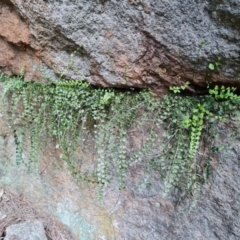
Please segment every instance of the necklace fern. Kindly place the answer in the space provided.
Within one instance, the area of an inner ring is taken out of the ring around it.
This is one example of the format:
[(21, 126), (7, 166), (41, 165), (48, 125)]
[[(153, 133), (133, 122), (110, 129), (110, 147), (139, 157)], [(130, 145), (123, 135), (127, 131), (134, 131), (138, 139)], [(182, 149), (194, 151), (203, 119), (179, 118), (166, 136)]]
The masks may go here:
[[(209, 134), (210, 128), (205, 126), (212, 126), (211, 122), (226, 119), (229, 114), (234, 114), (239, 108), (240, 97), (235, 94), (233, 88), (217, 87), (209, 90), (209, 95), (200, 97), (182, 97), (175, 94), (166, 95), (163, 99), (152, 98), (148, 91), (119, 91), (112, 89), (105, 89), (94, 87), (85, 82), (63, 80), (46, 84), (35, 82), (25, 82), (21, 76), (12, 78), (0, 73), (0, 81), (4, 82), (4, 89), (2, 94), (5, 106), (9, 113), (9, 121), (15, 137), (17, 165), (23, 162), (22, 154), (25, 149), (24, 143), (29, 141), (31, 147), (28, 164), (30, 165), (38, 160), (41, 150), (49, 135), (57, 141), (57, 145), (62, 151), (62, 159), (67, 163), (75, 178), (100, 185), (99, 198), (103, 198), (104, 188), (115, 175), (119, 179), (119, 189), (125, 188), (129, 168), (134, 165), (144, 166), (147, 176), (143, 183), (149, 183), (153, 172), (158, 172), (160, 176), (165, 175), (165, 186), (164, 195), (168, 194), (172, 188), (177, 187), (189, 193), (193, 189), (195, 193), (205, 178), (204, 174), (205, 170), (201, 166), (201, 162), (206, 160), (198, 157), (198, 153), (201, 149), (202, 136)], [(73, 161), (75, 152), (80, 142), (85, 145), (84, 140), (86, 135), (92, 135), (95, 139), (94, 149), (96, 150), (95, 159), (96, 166), (92, 173), (78, 171), (77, 162)], [(143, 132), (144, 138), (139, 149), (131, 149), (132, 142), (131, 137), (132, 131)], [(163, 126), (165, 130), (165, 137), (161, 139), (158, 134)], [(183, 88), (187, 87), (189, 82)]]

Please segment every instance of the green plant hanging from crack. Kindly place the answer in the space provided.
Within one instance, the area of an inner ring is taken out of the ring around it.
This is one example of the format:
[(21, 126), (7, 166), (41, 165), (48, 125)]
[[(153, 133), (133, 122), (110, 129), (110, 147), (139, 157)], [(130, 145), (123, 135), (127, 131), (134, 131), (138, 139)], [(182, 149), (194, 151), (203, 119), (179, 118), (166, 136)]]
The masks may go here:
[[(14, 134), (16, 146), (16, 154), (17, 164), (24, 162), (22, 154), (26, 149), (25, 142), (29, 142), (31, 147), (28, 165), (38, 160), (40, 152), (48, 138), (54, 138), (56, 142), (56, 147), (62, 150), (61, 158), (65, 161), (75, 178), (98, 184), (100, 186), (99, 197), (103, 196), (104, 189), (113, 177), (117, 177), (120, 189), (124, 188), (128, 179), (128, 173), (133, 165), (145, 168), (146, 176), (142, 182), (141, 186), (151, 183), (151, 177), (164, 176), (165, 187), (164, 194), (166, 195), (175, 187), (179, 188), (187, 194), (200, 189), (200, 184), (207, 180), (210, 167), (209, 162), (209, 156), (199, 157), (208, 148), (210, 149), (213, 142), (212, 138), (217, 121), (224, 121), (235, 114), (239, 109), (240, 97), (234, 93), (236, 89), (216, 86), (209, 89), (209, 95), (196, 97), (192, 96), (181, 97), (178, 93), (189, 85), (188, 81), (183, 87), (172, 87), (173, 94), (166, 95), (163, 99), (152, 98), (147, 90), (138, 91), (130, 90), (123, 91), (107, 88), (96, 88), (83, 81), (73, 81), (61, 80), (45, 84), (38, 82), (25, 82), (21, 76), (11, 78), (1, 73), (0, 79), (3, 83), (3, 104), (7, 110), (10, 124)], [(79, 146), (85, 146), (85, 138), (90, 135), (95, 139), (95, 167), (92, 172), (81, 170), (74, 158), (74, 154)], [(143, 137), (140, 149), (130, 147), (132, 143), (132, 136), (136, 133), (142, 133)], [(158, 136), (164, 130), (164, 136)]]

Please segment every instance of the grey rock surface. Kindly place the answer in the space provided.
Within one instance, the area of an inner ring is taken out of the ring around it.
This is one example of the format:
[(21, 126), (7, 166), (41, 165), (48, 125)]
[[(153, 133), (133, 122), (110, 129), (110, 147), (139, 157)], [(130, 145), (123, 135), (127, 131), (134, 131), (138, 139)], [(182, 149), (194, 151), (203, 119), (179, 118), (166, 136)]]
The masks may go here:
[[(208, 0), (200, 1), (196, 0), (174, 1), (144, 0), (108, 0), (104, 1), (92, 0), (63, 0), (59, 1), (51, 0), (46, 1), (18, 0), (10, 0), (13, 9), (20, 18), (29, 27), (29, 42), (24, 46), (32, 51), (35, 56), (56, 72), (64, 72), (68, 78), (76, 79), (83, 78), (92, 83), (105, 86), (139, 87), (150, 88), (160, 92), (170, 85), (183, 83), (187, 80), (201, 87), (206, 80), (206, 70), (209, 63), (213, 63), (220, 59), (221, 65), (212, 77), (213, 81), (228, 82), (238, 85), (240, 84), (236, 81), (240, 75), (239, 67), (240, 63), (240, 2), (235, 0), (212, 1)], [(13, 40), (9, 39), (2, 33), (6, 42), (13, 43)], [(79, 51), (72, 57), (71, 55), (78, 47)], [(32, 71), (29, 66), (28, 72)], [(18, 43), (18, 48), (22, 47)]]
[[(181, 210), (186, 209), (189, 203), (189, 200), (181, 202), (179, 205), (173, 195), (167, 198), (162, 198), (162, 186), (161, 182), (155, 182), (151, 188), (140, 191), (136, 184), (129, 183), (128, 187), (132, 190), (123, 196), (121, 200), (124, 211), (121, 217), (124, 221), (119, 221), (118, 230), (124, 234), (119, 239), (126, 240), (124, 239), (165, 240), (229, 240), (240, 240), (240, 162), (239, 158), (240, 144), (240, 139), (238, 138), (231, 141), (232, 133), (237, 129), (228, 127), (224, 124), (219, 127), (219, 136), (215, 146), (224, 146), (225, 150), (222, 151), (212, 159), (211, 179), (204, 184), (199, 195), (197, 204), (191, 211), (181, 214)], [(132, 177), (136, 178), (137, 172), (132, 172)]]
[(6, 230), (6, 237), (3, 239), (8, 240), (47, 240), (47, 237), (46, 237), (43, 225), (40, 221), (36, 220), (28, 220), (28, 221), (17, 224), (10, 225)]
[[(57, 156), (54, 143), (49, 145), (43, 155), (39, 168), (32, 173), (24, 169), (24, 165), (15, 165), (15, 148), (13, 139), (0, 119), (0, 136), (4, 136), (4, 145), (0, 146), (0, 182), (1, 186), (17, 193), (37, 204), (45, 211), (54, 215), (71, 230), (75, 237), (74, 239), (87, 240), (105, 239), (110, 240), (136, 240), (140, 239), (151, 240), (240, 240), (240, 171), (239, 156), (240, 148), (239, 129), (230, 124), (222, 124), (219, 128), (219, 135), (215, 144), (219, 149), (222, 145), (225, 149), (211, 159), (211, 176), (201, 189), (196, 206), (189, 212), (182, 214), (178, 213), (187, 208), (192, 201), (191, 197), (178, 203), (178, 191), (166, 198), (163, 197), (163, 182), (158, 175), (153, 175), (151, 188), (141, 188), (142, 182), (141, 177), (144, 173), (142, 167), (135, 167), (131, 169), (125, 190), (119, 191), (117, 179), (107, 188), (103, 204), (99, 204), (96, 194), (96, 187), (83, 182), (76, 185), (72, 178), (70, 173)], [(91, 145), (86, 144), (86, 149), (79, 154), (79, 159), (86, 159), (81, 167), (92, 168), (91, 158), (94, 154)], [(138, 133), (138, 138), (143, 137)], [(238, 138), (233, 137), (233, 132)], [(92, 142), (90, 136), (88, 141)]]

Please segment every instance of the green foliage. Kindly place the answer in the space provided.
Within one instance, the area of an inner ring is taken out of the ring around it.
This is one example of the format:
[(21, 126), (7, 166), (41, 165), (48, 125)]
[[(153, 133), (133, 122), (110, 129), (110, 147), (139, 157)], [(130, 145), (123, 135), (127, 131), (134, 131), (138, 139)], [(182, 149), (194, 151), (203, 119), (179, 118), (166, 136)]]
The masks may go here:
[(236, 91), (236, 88), (232, 87), (227, 87), (223, 86), (219, 87), (220, 86), (215, 86), (214, 89), (210, 89), (209, 92), (209, 94), (213, 95), (216, 100), (226, 100), (239, 101), (240, 99), (240, 98), (237, 94), (233, 93)]
[(213, 63), (209, 63), (208, 67), (210, 70), (214, 70), (215, 69), (215, 65)]
[(189, 86), (190, 82), (187, 81), (184, 85), (180, 86), (170, 86), (170, 88), (169, 89), (175, 93), (179, 93), (184, 90)]
[[(168, 123), (166, 136), (167, 142), (163, 147), (162, 156), (166, 160), (162, 162), (162, 168), (167, 170), (165, 181), (165, 195), (168, 194), (173, 186), (181, 186), (188, 192), (192, 191), (197, 193), (199, 188), (198, 184), (205, 181), (209, 176), (210, 169), (209, 160), (209, 155), (199, 161), (199, 156), (205, 151), (203, 148), (203, 139), (210, 149), (213, 143), (213, 139), (205, 136), (213, 136), (214, 132), (214, 126), (216, 126), (216, 122), (220, 120), (222, 121), (236, 114), (239, 109), (240, 97), (234, 94), (235, 88), (215, 86), (213, 89), (209, 89), (209, 95), (198, 97), (165, 96), (162, 112), (162, 116), (165, 124)], [(205, 165), (204, 169), (200, 166)], [(201, 164), (201, 160), (205, 164)]]
[(205, 40), (202, 40), (199, 45), (199, 49), (198, 47), (197, 51), (198, 56), (200, 52), (206, 43)]
[(218, 58), (214, 63), (210, 63), (208, 64), (208, 68), (213, 71), (218, 68), (221, 64), (221, 58)]
[[(102, 198), (104, 188), (115, 175), (119, 181), (119, 188), (123, 189), (126, 185), (128, 171), (131, 166), (138, 165), (145, 167), (146, 177), (141, 186), (145, 186), (149, 184), (154, 173), (165, 176), (165, 187), (164, 194), (166, 195), (175, 187), (182, 189), (187, 194), (193, 191), (198, 195), (200, 184), (208, 179), (211, 170), (210, 157), (198, 157), (207, 149), (203, 142), (207, 143), (207, 148), (211, 149), (213, 130), (217, 121), (226, 119), (230, 116), (234, 116), (235, 112), (239, 109), (239, 97), (234, 92), (235, 88), (217, 86), (209, 90), (209, 95), (197, 97), (172, 94), (167, 95), (162, 99), (152, 98), (148, 91), (120, 91), (108, 88), (96, 88), (83, 81), (72, 81), (62, 80), (45, 84), (37, 82), (25, 82), (22, 76), (10, 78), (1, 73), (0, 81), (4, 82), (3, 99), (9, 114), (9, 121), (15, 136), (17, 165), (23, 162), (22, 155), (26, 147), (24, 143), (29, 142), (31, 146), (28, 165), (37, 161), (40, 153), (48, 137), (53, 137), (56, 141), (56, 147), (62, 150), (61, 158), (67, 163), (69, 168), (75, 177), (92, 183), (96, 183), (100, 186), (99, 197)], [(95, 137), (96, 163), (95, 169), (91, 172), (81, 172), (74, 160), (74, 153), (80, 145), (85, 146), (85, 137), (90, 134)], [(144, 136), (140, 149), (130, 147), (132, 143), (131, 137), (135, 132)], [(174, 93), (178, 93), (189, 85), (188, 81), (183, 87), (170, 87)], [(164, 138), (158, 136), (164, 125)]]

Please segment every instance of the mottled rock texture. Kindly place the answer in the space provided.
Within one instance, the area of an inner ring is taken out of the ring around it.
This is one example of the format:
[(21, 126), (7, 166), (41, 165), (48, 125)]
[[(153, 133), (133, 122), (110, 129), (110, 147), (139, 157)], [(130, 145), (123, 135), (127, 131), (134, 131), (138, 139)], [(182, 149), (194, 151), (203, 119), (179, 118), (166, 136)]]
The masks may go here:
[[(239, 86), (237, 79), (240, 74), (240, 23), (240, 2), (236, 0), (177, 1), (143, 0), (107, 0), (103, 1), (93, 0), (1, 0), (0, 5), (0, 68), (8, 74), (18, 74), (25, 67), (25, 78), (29, 80), (43, 77), (43, 72), (49, 76), (63, 71), (68, 78), (76, 79), (83, 78), (94, 84), (105, 86), (150, 88), (160, 93), (165, 92), (169, 85), (182, 84), (187, 80), (192, 82), (191, 92), (198, 91), (198, 86), (205, 86), (205, 81), (210, 79), (206, 70), (208, 63), (221, 59), (221, 66), (218, 71), (211, 73), (211, 80)], [(240, 240), (240, 175), (239, 166), (240, 138), (235, 139), (230, 148), (212, 159), (211, 178), (202, 188), (198, 203), (192, 212), (180, 216), (177, 211), (184, 208), (185, 203), (178, 204), (175, 195), (163, 199), (163, 184), (157, 175), (150, 189), (140, 189), (140, 182), (136, 179), (143, 174), (141, 167), (131, 169), (126, 190), (119, 192), (118, 185), (113, 183), (107, 190), (103, 205), (99, 204), (96, 197), (96, 187), (85, 183), (75, 184), (66, 166), (61, 166), (60, 154), (53, 143), (48, 145), (41, 157), (41, 161), (36, 172), (29, 173), (24, 164), (16, 167), (14, 139), (3, 118), (0, 118), (0, 185), (38, 203), (43, 208), (58, 217), (60, 221), (72, 229), (75, 239), (93, 240), (98, 239), (137, 240), (141, 239), (148, 240), (220, 240)], [(219, 127), (220, 134), (218, 140), (220, 144), (228, 145), (231, 133), (240, 130), (228, 125), (223, 125)], [(94, 152), (89, 144), (83, 152), (79, 153), (79, 159), (86, 159), (85, 166), (91, 168)], [(199, 49), (202, 40), (206, 43)], [(145, 137), (138, 133), (137, 138)], [(75, 54), (70, 56), (77, 49)]]
[[(75, 239), (88, 240), (141, 240), (196, 240), (240, 240), (240, 166), (239, 162), (240, 142), (239, 137), (231, 139), (232, 134), (239, 136), (239, 129), (233, 125), (223, 124), (219, 127), (219, 134), (215, 146), (225, 146), (224, 150), (212, 157), (210, 179), (203, 185), (198, 202), (193, 210), (182, 215), (178, 213), (192, 201), (191, 197), (179, 203), (177, 196), (177, 192), (164, 199), (163, 194), (163, 182), (158, 175), (153, 175), (151, 188), (141, 188), (144, 171), (140, 166), (132, 167), (127, 180), (127, 188), (120, 192), (117, 180), (107, 187), (103, 205), (98, 202), (96, 194), (97, 189), (95, 185), (82, 182), (76, 184), (69, 171), (59, 158), (59, 153), (55, 148), (53, 143), (49, 144), (41, 157), (41, 163), (30, 173), (24, 164), (16, 165), (14, 140), (3, 118), (0, 119), (0, 186), (10, 190), (33, 202), (43, 210), (58, 217), (60, 221), (71, 229)], [(85, 159), (82, 163), (83, 168), (92, 168), (92, 159), (95, 153), (91, 145), (93, 141), (89, 135), (88, 142), (83, 150), (79, 151), (78, 160)], [(140, 140), (143, 136), (138, 131), (137, 135)]]
[[(118, 227), (119, 231), (125, 234), (119, 239), (134, 239), (155, 240), (159, 239), (164, 240), (209, 240), (236, 240), (240, 239), (240, 189), (239, 185), (240, 181), (240, 166), (239, 157), (240, 143), (239, 138), (230, 141), (232, 133), (237, 130), (233, 126), (229, 129), (229, 125), (222, 124), (219, 128), (219, 136), (217, 139), (216, 146), (224, 146), (225, 150), (216, 155), (212, 160), (211, 179), (207, 183), (203, 185), (198, 202), (192, 212), (183, 214), (177, 212), (187, 207), (187, 202), (183, 202), (179, 205), (174, 197), (163, 198), (161, 194), (162, 190), (162, 186), (160, 182), (155, 182), (150, 190), (139, 191), (136, 184), (135, 186), (131, 181), (129, 185), (130, 190), (127, 194), (123, 195), (121, 200), (124, 211), (120, 217), (125, 221), (120, 221)], [(132, 173), (132, 176), (137, 175), (137, 171)]]
[[(198, 90), (198, 86), (205, 86), (206, 80), (210, 80), (206, 70), (209, 63), (221, 58), (221, 67), (211, 75), (211, 80), (238, 86), (239, 82), (235, 80), (240, 76), (240, 27), (240, 2), (236, 0), (208, 0), (200, 1), (196, 0), (174, 1), (144, 0), (107, 0), (103, 1), (97, 0), (5, 0), (0, 2), (0, 66), (5, 72), (18, 74), (22, 68), (26, 67), (25, 75), (26, 79), (40, 78), (44, 68), (47, 75), (52, 75), (51, 68), (55, 73), (64, 72), (67, 78), (77, 79), (83, 78), (94, 84), (105, 86), (151, 88), (160, 93), (165, 91), (169, 85), (182, 84), (187, 80), (193, 83), (193, 88), (188, 89), (193, 92)], [(74, 56), (70, 56), (77, 48), (78, 52)]]
[(7, 227), (5, 240), (47, 240), (47, 237), (46, 237), (43, 225), (40, 221), (36, 220), (30, 220), (25, 222), (17, 224), (14, 224), (8, 227)]

